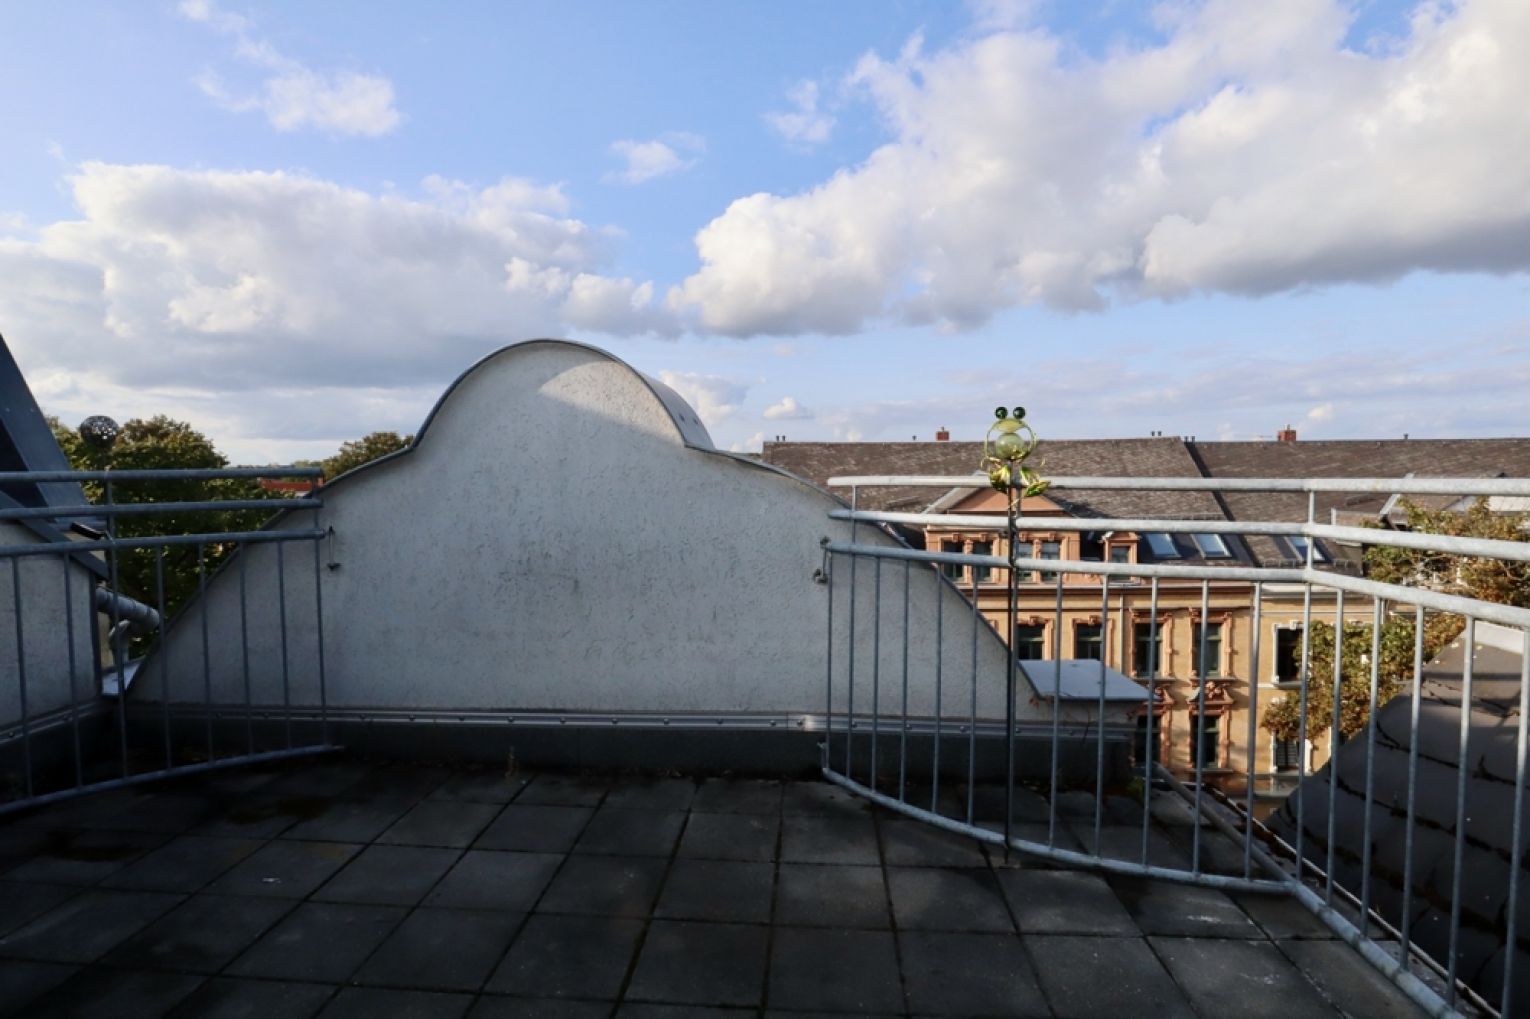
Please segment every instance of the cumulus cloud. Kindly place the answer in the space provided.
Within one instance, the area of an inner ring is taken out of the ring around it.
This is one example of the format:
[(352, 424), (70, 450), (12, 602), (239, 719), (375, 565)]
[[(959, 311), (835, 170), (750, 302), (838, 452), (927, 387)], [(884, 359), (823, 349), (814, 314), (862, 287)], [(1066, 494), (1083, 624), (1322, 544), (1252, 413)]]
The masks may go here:
[(765, 118), (768, 125), (786, 141), (801, 144), (817, 144), (827, 140), (836, 122), (834, 116), (819, 110), (819, 86), (815, 81), (805, 80), (796, 84), (786, 95), (792, 106), (791, 110), (766, 113)]
[(705, 140), (696, 135), (683, 132), (672, 132), (658, 138), (645, 141), (621, 140), (612, 143), (609, 150), (625, 162), (623, 170), (607, 173), (603, 179), (607, 182), (633, 185), (682, 172), (696, 165), (705, 149)]
[(0, 239), (0, 316), (8, 340), (33, 370), (95, 371), (116, 385), (173, 387), (204, 392), (331, 385), (395, 388), (448, 379), (478, 356), (509, 340), (581, 329), (618, 336), (673, 331), (669, 316), (652, 304), (652, 284), (601, 272), (613, 254), (613, 234), (569, 217), (562, 190), (512, 178), (483, 189), (441, 179), (427, 181), (422, 198), (377, 195), (307, 176), (276, 172), (226, 172), (86, 163), (69, 181), (80, 216)]
[(319, 72), (283, 54), (255, 34), (253, 22), (245, 16), (221, 10), (210, 0), (182, 0), (178, 8), (181, 15), (235, 41), (234, 55), (239, 61), (267, 74), (253, 93), (231, 88), (218, 73), (207, 69), (194, 78), (198, 89), (219, 105), (234, 112), (261, 112), (278, 131), (290, 131), (311, 128), (335, 134), (375, 137), (391, 133), (403, 119), (395, 107), (393, 84), (385, 77), (351, 71)]
[(660, 380), (684, 399), (697, 413), (709, 428), (733, 415), (740, 407), (748, 391), (748, 386), (734, 379), (718, 375), (690, 372), (665, 371), (660, 372)]
[(814, 417), (813, 412), (802, 406), (792, 396), (785, 396), (777, 403), (767, 408), (763, 413), (764, 418), (771, 420), (806, 420)]
[(874, 105), (891, 138), (862, 162), (799, 194), (741, 196), (695, 236), (701, 267), (667, 295), (669, 303), (714, 331), (732, 335), (849, 334), (886, 319), (970, 329), (1007, 307), (1034, 303), (1062, 310), (1099, 309), (1111, 302), (1215, 292), (1256, 295), (1333, 282), (1390, 280), (1415, 270), (1518, 272), (1530, 265), (1530, 5), (1514, 0), (1420, 5), (1402, 36), (1360, 53), (1344, 44), (1352, 9), (1338, 0), (1298, 0), (1273, 6), (1210, 0), (1160, 8), (1161, 40), (1091, 58), (1042, 29), (1002, 28), (929, 52), (916, 37), (897, 56), (866, 55), (847, 77), (847, 87)]

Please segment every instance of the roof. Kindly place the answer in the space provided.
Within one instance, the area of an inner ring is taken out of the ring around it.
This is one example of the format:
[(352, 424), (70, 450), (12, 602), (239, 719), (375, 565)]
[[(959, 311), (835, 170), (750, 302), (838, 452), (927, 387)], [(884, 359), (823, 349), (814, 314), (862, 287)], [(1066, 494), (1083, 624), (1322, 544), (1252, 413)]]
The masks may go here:
[[(1172, 437), (1042, 441), (1030, 462), (1043, 477), (1070, 476), (1258, 478), (1435, 477), (1530, 477), (1530, 438), (1260, 442), (1191, 442)], [(856, 475), (968, 475), (980, 469), (982, 442), (765, 442), (762, 459), (826, 488), (830, 477)], [(1089, 516), (1291, 522), (1306, 520), (1307, 496), (1300, 493), (1102, 492), (1053, 488), (1047, 494), (1074, 515)], [(1387, 494), (1323, 494), (1316, 500), (1318, 522), (1374, 520), (1388, 502)], [(929, 489), (888, 487), (858, 492), (861, 508), (900, 511), (922, 511), (940, 496)], [(1244, 540), (1252, 559), (1263, 566), (1291, 560), (1292, 550), (1272, 538), (1255, 536)], [(1450, 505), (1458, 500), (1450, 496), (1416, 499), (1422, 505)], [(1344, 548), (1325, 548), (1330, 557), (1341, 562), (1354, 554)]]
[[(1513, 832), (1522, 633), (1479, 621), (1473, 657), (1474, 685), (1469, 714), (1468, 773), (1459, 970), (1463, 980), (1492, 1001), (1502, 984), (1503, 951), (1502, 918)], [(1413, 932), (1421, 946), (1438, 960), (1448, 959), (1451, 867), (1455, 845), (1462, 674), (1467, 650), (1460, 638), (1425, 667), (1419, 707), (1418, 780), (1415, 789)], [(1374, 724), (1375, 768), (1372, 789), (1373, 905), (1383, 916), (1397, 924), (1402, 904), (1409, 759), (1414, 739), (1411, 729), (1412, 696), (1404, 692), (1379, 709)], [(1360, 888), (1360, 850), (1365, 812), (1367, 731), (1346, 741), (1337, 753), (1335, 878), (1348, 888)], [(1306, 856), (1326, 867), (1330, 773), (1327, 766), (1302, 782)], [(1290, 843), (1298, 826), (1293, 796), (1270, 818), (1270, 826)], [(1515, 962), (1517, 984), (1530, 977), (1530, 954), (1522, 932)]]
[[(0, 471), (43, 471), (70, 470), (71, 466), (53, 434), (4, 339), (0, 335)], [(86, 501), (81, 485), (72, 482), (20, 483), (0, 484), (0, 495), (8, 496), (15, 504), (26, 507), (83, 505)]]

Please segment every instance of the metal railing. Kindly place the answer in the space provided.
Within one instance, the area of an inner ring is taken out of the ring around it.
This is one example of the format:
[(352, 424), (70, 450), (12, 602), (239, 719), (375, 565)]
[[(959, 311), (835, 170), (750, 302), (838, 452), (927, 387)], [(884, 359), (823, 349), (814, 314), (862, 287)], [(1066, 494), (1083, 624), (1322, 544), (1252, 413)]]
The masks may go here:
[[(319, 478), (319, 468), (281, 466), (256, 468), (0, 472), (0, 484), (66, 482), (92, 485), (100, 500), (67, 506), (0, 506), (0, 605), (8, 601), (10, 619), (0, 632), (0, 774), (9, 787), (0, 791), (0, 814), (85, 793), (194, 772), (329, 749), (324, 689), (320, 538), (321, 488), (297, 498), (183, 498), (188, 484), (213, 486), (269, 478)], [(205, 663), (213, 640), (204, 614), (199, 625), (176, 627), (172, 623), (228, 568), (240, 583), (240, 617), (250, 609), (244, 594), (244, 556), (236, 553), (257, 546), (274, 547), (278, 571), (276, 612), (281, 626), (282, 703), (258, 703), (250, 698), (248, 629), (239, 627), (247, 697), (242, 705), (214, 704), (210, 679), (200, 704), (171, 695), (168, 661), (180, 642), (197, 643)], [(293, 649), (287, 639), (293, 583), (288, 580), (287, 548), (305, 542), (312, 548), (312, 646)], [(294, 673), (311, 678), (319, 690), (317, 721), (294, 713), (290, 691)], [(313, 510), (312, 526), (286, 526), (266, 514)], [(137, 703), (139, 683), (156, 687), (156, 703)], [(302, 739), (293, 731), (296, 718), (305, 719)], [(256, 719), (272, 721), (257, 734)]]
[[(1316, 494), (1340, 492), (1481, 496), (1530, 494), (1525, 479), (1307, 479), (1055, 478), (1053, 488), (1071, 490), (1302, 492), (1308, 494), (1306, 521), (1163, 520), (888, 512), (860, 509), (860, 490), (881, 485), (946, 490), (984, 486), (987, 478), (878, 476), (830, 478), (830, 486), (849, 489), (849, 507), (829, 514), (852, 523), (849, 541), (826, 542), (824, 571), (830, 588), (824, 776), (881, 806), (1011, 851), (1121, 874), (1296, 898), (1432, 1015), (1514, 1014), (1525, 799), (1527, 710), (1530, 706), (1530, 610), (1323, 567), (1318, 541), (1528, 563), (1530, 543), (1318, 524)], [(1175, 562), (1119, 563), (927, 551), (857, 539), (860, 527), (985, 531), (1018, 548), (1033, 532), (1152, 532), (1305, 537), (1305, 560), (1297, 567), (1263, 567), (1241, 549), (1235, 565)], [(1267, 696), (1295, 697), (1301, 765), (1294, 790), (1273, 819), (1258, 796), (1262, 684)], [(909, 593), (914, 567), (939, 575), (942, 564), (970, 568), (963, 587), (970, 621), (951, 623), (944, 599), (935, 600), (933, 668), (909, 673)], [(1479, 626), (1509, 627), (1517, 649), (1512, 710), (1492, 733), (1472, 721)], [(1470, 903), (1475, 934), (1485, 925), (1501, 945), (1501, 973), (1487, 966), (1460, 972), (1467, 846), (1478, 857), (1506, 857), (1498, 903)], [(1406, 758), (1405, 779), (1378, 781), (1382, 635), (1393, 620), (1413, 626), (1412, 668), (1401, 683), (1406, 721), (1388, 711), (1382, 753)], [(987, 622), (1012, 635), (1021, 616), (1046, 620), (1050, 661), (1014, 661), (1006, 672), (981, 673), (977, 648)], [(1432, 767), (1452, 769), (1453, 815), (1437, 820), (1420, 814), (1420, 744), (1454, 724), (1454, 755), (1446, 761), (1422, 754)], [(1369, 627), (1364, 729), (1336, 746), (1346, 699), (1343, 639), (1354, 626)], [(1099, 661), (1091, 699), (1064, 687), (1064, 624), (1082, 616), (1099, 624)], [(1425, 653), (1426, 620), (1441, 613), (1463, 620), (1464, 658), (1443, 688)], [(1281, 611), (1301, 628), (1298, 681), (1276, 684), (1263, 631)], [(1194, 666), (1176, 677), (1159, 660), (1165, 612), (1191, 618)], [(1248, 645), (1242, 667), (1225, 675), (1208, 659), (1213, 613), (1220, 609)], [(1513, 815), (1507, 844), (1491, 845), (1472, 827), (1468, 801), (1487, 794)], [(1160, 764), (1161, 730), (1170, 724), (1177, 696), (1191, 718), (1189, 757)], [(1512, 751), (1511, 809), (1504, 788), (1479, 789), (1482, 756), (1495, 746)], [(1332, 697), (1327, 764), (1314, 771), (1314, 698)], [(979, 572), (1046, 573), (1050, 583), (1010, 584), (1007, 603), (978, 581)], [(1332, 674), (1314, 674), (1312, 634), (1327, 616), (1333, 627)], [(1400, 879), (1394, 853), (1378, 866), (1375, 823), (1403, 831)], [(1450, 865), (1424, 872), (1418, 841), (1450, 843)], [(1422, 722), (1421, 703), (1451, 701), (1459, 723)], [(946, 640), (971, 641), (970, 667), (951, 675)], [(1110, 689), (1115, 673), (1138, 673), (1137, 698), (1126, 705)], [(1245, 714), (1241, 756), (1219, 724), (1240, 710)], [(979, 695), (999, 686), (1003, 711), (979, 711)], [(910, 715), (910, 683), (934, 712)], [(1420, 904), (1439, 922), (1421, 931)], [(1227, 758), (1208, 758), (1208, 732)], [(1098, 585), (1064, 582), (1079, 574), (1097, 578)], [(1135, 660), (1141, 623), (1146, 662)], [(1120, 620), (1117, 642), (1107, 637), (1113, 617)]]

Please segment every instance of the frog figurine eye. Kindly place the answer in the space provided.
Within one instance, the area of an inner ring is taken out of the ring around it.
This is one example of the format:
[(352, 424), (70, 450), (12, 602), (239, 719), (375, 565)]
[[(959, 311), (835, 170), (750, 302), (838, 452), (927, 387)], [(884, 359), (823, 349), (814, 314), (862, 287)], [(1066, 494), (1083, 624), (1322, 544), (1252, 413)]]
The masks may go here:
[(1013, 418), (1016, 420), (1022, 420), (1025, 416), (1025, 409), (1021, 406), (1016, 406), (1013, 410)]
[(1008, 410), (1004, 407), (1001, 406), (995, 409), (995, 418), (1002, 421), (1008, 417)]

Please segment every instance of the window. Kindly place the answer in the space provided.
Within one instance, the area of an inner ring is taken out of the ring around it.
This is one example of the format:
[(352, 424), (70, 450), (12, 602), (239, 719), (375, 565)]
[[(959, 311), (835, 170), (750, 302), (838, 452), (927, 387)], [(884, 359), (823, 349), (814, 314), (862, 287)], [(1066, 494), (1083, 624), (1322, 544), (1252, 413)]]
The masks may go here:
[(1162, 675), (1164, 666), (1162, 654), (1163, 630), (1161, 626), (1154, 628), (1151, 623), (1139, 622), (1134, 624), (1133, 675), (1139, 678), (1147, 678), (1151, 667), (1153, 676)]
[(1112, 563), (1128, 563), (1131, 561), (1130, 546), (1117, 544), (1109, 547), (1109, 561)]
[(1075, 630), (1075, 658), (1099, 661), (1103, 659), (1103, 626), (1099, 624), (1078, 624)]
[(1293, 551), (1294, 558), (1305, 560), (1307, 556), (1309, 544), (1311, 544), (1313, 562), (1326, 562), (1328, 558), (1324, 552), (1322, 546), (1317, 543), (1312, 543), (1304, 536), (1287, 536), (1285, 539)]
[[(964, 575), (965, 569), (961, 564), (949, 563), (942, 563), (940, 567), (942, 574), (953, 581), (960, 581)], [(945, 553), (962, 553), (965, 549), (960, 541), (942, 541), (938, 550)]]
[[(1156, 764), (1161, 762), (1162, 728), (1162, 721), (1152, 717), (1149, 713), (1145, 712), (1136, 719), (1136, 730), (1133, 748), (1133, 760), (1139, 767), (1149, 761)], [(1150, 721), (1152, 726), (1151, 741), (1148, 740)]]
[(1022, 660), (1039, 660), (1045, 658), (1045, 626), (1023, 624), (1016, 627), (1013, 647), (1016, 658)]
[(1295, 683), (1300, 681), (1301, 649), (1302, 629), (1294, 627), (1284, 627), (1275, 629), (1275, 682)]
[(1180, 558), (1180, 554), (1174, 543), (1172, 536), (1163, 532), (1150, 532), (1144, 535), (1150, 550), (1156, 558)]
[(1299, 741), (1276, 738), (1273, 749), (1274, 766), (1276, 773), (1295, 773), (1301, 769), (1301, 758)]
[(1197, 533), (1192, 536), (1196, 546), (1203, 556), (1207, 558), (1230, 558), (1231, 554), (1226, 543), (1220, 535), (1212, 533)]
[(1205, 670), (1202, 669), (1201, 652), (1202, 629), (1198, 624), (1193, 628), (1192, 657), (1192, 666), (1195, 676), (1218, 677), (1222, 675), (1221, 666), (1222, 625), (1219, 621), (1205, 624)]
[[(981, 583), (991, 582), (997, 579), (998, 568), (984, 566), (973, 566), (977, 581)], [(971, 554), (976, 555), (989, 556), (993, 555), (993, 545), (991, 541), (974, 541), (971, 545)]]
[(1206, 768), (1216, 768), (1220, 766), (1219, 750), (1220, 746), (1219, 715), (1203, 714), (1205, 715), (1191, 714), (1191, 764)]
[(1080, 553), (1079, 558), (1084, 561), (1098, 562), (1103, 560), (1104, 554), (1104, 543), (1097, 532), (1085, 532), (1080, 535)]
[[(1057, 541), (1041, 541), (1037, 558), (1055, 560), (1060, 559), (1061, 544)], [(1055, 573), (1041, 572), (1036, 575), (1039, 582), (1053, 582), (1059, 575)]]

